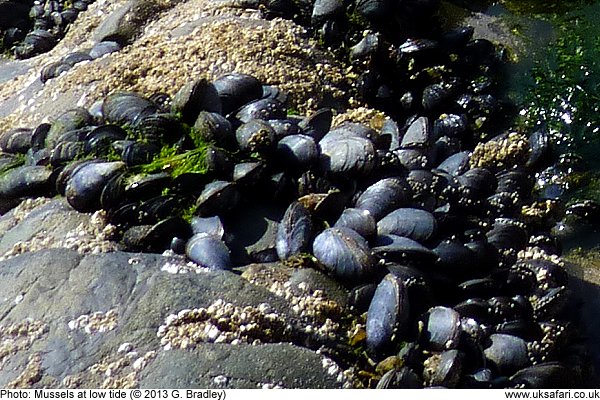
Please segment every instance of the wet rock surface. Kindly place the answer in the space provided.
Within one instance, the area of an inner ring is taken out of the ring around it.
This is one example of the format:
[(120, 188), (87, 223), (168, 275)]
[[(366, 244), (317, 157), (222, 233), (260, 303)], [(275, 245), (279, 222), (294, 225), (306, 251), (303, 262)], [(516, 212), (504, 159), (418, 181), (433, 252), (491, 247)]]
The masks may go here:
[(336, 375), (326, 374), (323, 358), (312, 351), (289, 344), (200, 344), (191, 351), (180, 349), (165, 350), (156, 333), (169, 315), (188, 309), (208, 307), (218, 299), (244, 307), (268, 303), (274, 312), (288, 316), (292, 314), (287, 303), (264, 289), (250, 284), (238, 275), (224, 271), (174, 274), (165, 271), (165, 264), (185, 262), (158, 255), (115, 252), (101, 255), (82, 255), (73, 250), (53, 249), (29, 253), (0, 262), (0, 292), (4, 295), (0, 306), (2, 339), (8, 346), (3, 360), (0, 384), (5, 387), (16, 383), (35, 361), (41, 371), (35, 378), (18, 386), (33, 387), (200, 387), (255, 388), (264, 386), (333, 388), (340, 386)]

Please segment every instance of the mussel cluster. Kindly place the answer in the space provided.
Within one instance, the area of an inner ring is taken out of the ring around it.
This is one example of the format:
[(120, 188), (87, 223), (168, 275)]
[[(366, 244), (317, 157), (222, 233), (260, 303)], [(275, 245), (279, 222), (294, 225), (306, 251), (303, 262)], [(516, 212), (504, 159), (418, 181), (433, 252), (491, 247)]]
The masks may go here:
[[(551, 163), (550, 148), (537, 131), (530, 136), (508, 131), (479, 143), (481, 103), (474, 101), (453, 101), (430, 88), (433, 97), (402, 124), (388, 118), (379, 130), (354, 121), (332, 126), (333, 111), (323, 108), (306, 117), (287, 115), (285, 93), (248, 75), (232, 73), (210, 82), (202, 78), (185, 86), (172, 98), (160, 92), (148, 98), (129, 92), (113, 93), (91, 107), (68, 110), (53, 121), (31, 129), (16, 129), (0, 134), (0, 197), (6, 210), (26, 196), (64, 195), (71, 206), (83, 213), (103, 208), (122, 233), (122, 242), (128, 250), (158, 252), (170, 249), (205, 267), (222, 271), (240, 264), (230, 254), (237, 238), (227, 233), (237, 222), (231, 215), (255, 203), (284, 210), (275, 236), (264, 252), (246, 255), (245, 262), (284, 261), (312, 257), (316, 265), (350, 289), (350, 304), (356, 316), (366, 313), (364, 348), (372, 361), (400, 360), (379, 375), (379, 387), (542, 387), (577, 384), (580, 361), (569, 323), (563, 322), (567, 275), (556, 258), (561, 248), (547, 231), (553, 224), (550, 201), (538, 201), (533, 194), (533, 174)], [(469, 41), (464, 48), (480, 46)]]
[(3, 50), (12, 50), (17, 58), (22, 59), (29, 58), (51, 50), (64, 35), (68, 26), (77, 19), (79, 13), (85, 11), (94, 0), (79, 0), (75, 1), (55, 0), (5, 0), (0, 2), (0, 36)]

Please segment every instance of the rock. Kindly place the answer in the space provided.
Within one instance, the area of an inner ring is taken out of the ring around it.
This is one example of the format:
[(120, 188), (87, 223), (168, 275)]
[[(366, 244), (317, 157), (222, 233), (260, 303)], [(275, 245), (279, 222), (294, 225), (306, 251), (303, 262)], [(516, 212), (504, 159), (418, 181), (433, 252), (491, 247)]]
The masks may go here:
[[(187, 309), (218, 307), (231, 303), (237, 307), (249, 306), (258, 314), (262, 306), (284, 319), (292, 315), (289, 303), (231, 272), (167, 273), (176, 267), (187, 268), (184, 260), (160, 255), (117, 252), (85, 256), (69, 249), (50, 249), (21, 255), (0, 262), (0, 326), (4, 327), (0, 338), (10, 351), (5, 358), (0, 383), (3, 387), (133, 387), (221, 387), (223, 381), (231, 388), (253, 388), (264, 385), (280, 385), (286, 387), (338, 387), (336, 368), (333, 375), (327, 375), (324, 359), (313, 351), (290, 344), (276, 344), (283, 339), (274, 335), (264, 338), (274, 344), (255, 346), (250, 344), (230, 345), (206, 343), (190, 343), (188, 351), (178, 348), (164, 349), (164, 339), (157, 337), (161, 325), (168, 326), (167, 317)], [(23, 380), (34, 371), (35, 379)], [(214, 379), (221, 375), (226, 378)]]
[(237, 346), (217, 345), (203, 345), (196, 348), (193, 352), (175, 351), (164, 352), (145, 370), (140, 378), (140, 386), (151, 388), (183, 387), (204, 388), (225, 388), (230, 389), (278, 387), (287, 388), (333, 388), (340, 387), (335, 375), (329, 375), (323, 366), (323, 358), (315, 353), (286, 343), (279, 344), (267, 344), (259, 346), (241, 345)]
[[(0, 217), (0, 256), (10, 251), (14, 255), (26, 251), (38, 250), (43, 248), (72, 246), (71, 247), (83, 249), (94, 242), (99, 245), (104, 245), (110, 248), (110, 244), (104, 240), (98, 241), (100, 231), (94, 231), (94, 226), (91, 222), (92, 215), (79, 213), (71, 208), (66, 202), (64, 198), (53, 200), (43, 199), (27, 200), (10, 212)], [(104, 227), (97, 226), (100, 230)], [(73, 240), (67, 240), (71, 236)], [(74, 239), (79, 236), (78, 240)]]
[[(164, 7), (159, 0), (130, 0), (114, 11), (104, 20), (92, 34), (93, 39), (99, 42), (104, 41), (115, 41), (123, 46), (131, 44), (142, 31), (151, 18), (156, 17), (156, 14), (161, 11)], [(174, 4), (179, 1), (175, 1)]]

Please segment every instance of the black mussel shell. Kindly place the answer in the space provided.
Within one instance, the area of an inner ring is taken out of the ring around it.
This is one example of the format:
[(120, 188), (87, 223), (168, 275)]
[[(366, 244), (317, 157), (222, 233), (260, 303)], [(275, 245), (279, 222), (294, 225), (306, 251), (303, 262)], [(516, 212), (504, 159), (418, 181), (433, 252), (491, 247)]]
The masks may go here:
[(223, 115), (227, 115), (245, 104), (262, 97), (263, 91), (262, 85), (260, 81), (251, 75), (236, 73), (232, 73), (220, 77), (213, 82), (213, 84), (221, 100)]
[(387, 274), (379, 284), (375, 292), (367, 313), (366, 330), (367, 338), (366, 336), (367, 347), (372, 354), (381, 356), (388, 350), (394, 341), (399, 339), (399, 335), (406, 330), (410, 312), (410, 307), (406, 288), (402, 280), (391, 274)]
[(317, 145), (312, 137), (301, 134), (283, 137), (277, 144), (277, 152), (278, 158), (282, 163), (284, 167), (294, 170), (301, 169), (305, 169), (311, 166), (319, 157), (319, 150)]
[(247, 162), (239, 163), (234, 166), (233, 175), (233, 181), (242, 188), (256, 189), (255, 185), (259, 184), (263, 176), (265, 171), (265, 167), (264, 163), (257, 161), (259, 162)]
[(228, 148), (234, 143), (233, 130), (231, 123), (221, 115), (213, 112), (204, 111), (200, 111), (197, 115), (194, 125), (194, 128), (199, 136), (206, 141), (216, 143), (218, 146)]
[(1, 134), (0, 135), (0, 151), (14, 154), (18, 153), (25, 154), (30, 149), (32, 140), (33, 133), (32, 129), (26, 128), (15, 128), (17, 129), (12, 129)]
[(558, 362), (547, 362), (528, 367), (520, 370), (510, 377), (510, 382), (521, 388), (532, 389), (539, 388), (543, 389), (558, 388), (569, 388), (580, 387), (581, 383), (577, 378), (573, 370)]
[(313, 238), (314, 230), (312, 217), (309, 211), (301, 203), (296, 201), (290, 204), (285, 213), (277, 229), (276, 242), (276, 250), (280, 260), (285, 260), (292, 256), (302, 253), (308, 252)]
[(364, 238), (367, 239), (371, 239), (375, 237), (377, 233), (377, 226), (375, 220), (369, 211), (363, 209), (353, 208), (345, 208), (333, 227), (345, 227), (354, 230)]
[(236, 132), (235, 132), (238, 145), (241, 150), (252, 153), (254, 152), (261, 153), (268, 152), (274, 148), (275, 144), (275, 132), (268, 122), (257, 119), (253, 119), (237, 128)]
[(454, 388), (458, 386), (461, 378), (464, 365), (465, 354), (458, 350), (455, 349), (451, 350), (445, 351), (438, 355), (434, 355), (425, 361), (424, 377), (427, 385), (434, 387)]
[(95, 44), (89, 52), (89, 56), (93, 59), (97, 59), (105, 55), (113, 53), (121, 50), (122, 46), (115, 41), (102, 41)]
[(484, 353), (490, 368), (504, 375), (509, 375), (529, 365), (529, 360), (527, 346), (526, 342), (522, 339), (515, 336), (504, 334), (492, 334), (489, 338), (489, 345), (485, 348)]
[(121, 158), (129, 167), (139, 165), (145, 164), (151, 162), (154, 157), (160, 152), (160, 148), (155, 144), (151, 143), (139, 142), (133, 142), (126, 145), (123, 149), (121, 153)]
[(427, 348), (436, 351), (441, 351), (455, 349), (459, 346), (462, 332), (461, 327), (460, 315), (454, 310), (450, 308), (441, 306), (436, 306), (429, 310), (427, 316), (423, 340)]
[(393, 369), (385, 373), (379, 381), (376, 387), (378, 389), (420, 389), (424, 386), (418, 375), (411, 369), (405, 366), (398, 369)]
[(181, 88), (173, 98), (171, 108), (171, 112), (175, 114), (180, 114), (183, 122), (189, 125), (193, 124), (201, 111), (211, 112), (221, 114), (222, 111), (221, 100), (214, 85), (203, 78), (189, 83), (188, 83)]
[(230, 211), (236, 207), (240, 200), (240, 195), (235, 183), (224, 181), (214, 181), (214, 182), (207, 184), (197, 200), (196, 205), (196, 211), (197, 215), (202, 217), (218, 215), (224, 212)]
[(108, 95), (104, 100), (102, 106), (102, 111), (104, 118), (107, 122), (122, 126), (127, 125), (132, 126), (136, 120), (140, 120), (143, 116), (152, 114), (157, 111), (157, 106), (149, 100), (135, 93), (129, 92), (119, 92)]
[(321, 140), (326, 133), (330, 131), (333, 115), (332, 110), (324, 108), (318, 110), (310, 115), (306, 117), (298, 124), (301, 129), (303, 134), (310, 136), (317, 142)]
[(437, 223), (434, 216), (430, 213), (424, 210), (412, 208), (399, 208), (389, 213), (378, 222), (377, 227), (379, 235), (392, 234), (409, 238), (421, 242), (427, 241), (435, 234), (437, 227)]
[(344, 282), (354, 282), (369, 279), (375, 269), (376, 263), (371, 251), (366, 241), (359, 234), (352, 230), (347, 228), (328, 228), (318, 235), (313, 242), (313, 253), (318, 260), (324, 265), (327, 270)]
[(204, 233), (200, 233), (192, 236), (187, 242), (185, 252), (190, 260), (203, 267), (215, 270), (229, 270), (233, 267), (230, 257), (230, 252), (225, 243), (217, 236)]
[(130, 251), (143, 251), (159, 253), (169, 248), (174, 237), (186, 240), (192, 235), (189, 224), (179, 217), (171, 217), (160, 221), (153, 225), (148, 225), (134, 226), (130, 228), (125, 232), (122, 240)]
[(411, 197), (410, 189), (406, 181), (402, 178), (395, 178), (385, 178), (368, 187), (358, 198), (355, 205), (356, 208), (368, 211), (377, 222), (396, 208), (404, 206), (410, 201)]
[(140, 177), (136, 177), (128, 179), (128, 183), (125, 187), (125, 194), (128, 200), (133, 201), (137, 201), (146, 200), (160, 195), (164, 189), (168, 187), (172, 179), (168, 173), (156, 173)]
[(223, 239), (225, 232), (223, 224), (220, 217), (216, 216), (202, 218), (204, 217), (193, 216), (190, 223), (193, 234), (205, 233), (211, 235), (216, 236)]
[(22, 166), (13, 168), (0, 175), (0, 197), (4, 199), (15, 199), (26, 196), (33, 197), (43, 196), (52, 194), (53, 178), (54, 176), (51, 169), (44, 166)]
[(55, 78), (59, 76), (63, 73), (71, 69), (72, 66), (62, 60), (48, 64), (43, 67), (40, 73), (40, 79), (42, 83), (44, 83), (51, 79)]
[(374, 242), (373, 252), (380, 257), (387, 260), (398, 261), (408, 259), (416, 261), (418, 260), (423, 262), (430, 263), (436, 259), (437, 255), (427, 248), (414, 240), (409, 238), (391, 234), (384, 235), (378, 235)]
[(106, 155), (115, 141), (124, 140), (127, 136), (127, 132), (121, 127), (114, 125), (103, 125), (94, 129), (88, 133), (85, 139), (85, 153), (92, 154), (99, 156)]
[(266, 121), (276, 119), (284, 119), (287, 114), (285, 108), (282, 103), (274, 99), (266, 98), (256, 100), (244, 106), (236, 113), (235, 118), (242, 123), (245, 123), (255, 119), (265, 120)]
[(141, 136), (141, 138), (151, 143), (175, 143), (181, 138), (183, 133), (181, 123), (176, 115), (169, 113), (155, 113), (147, 114), (143, 112), (134, 119), (132, 126), (137, 134)]
[(339, 130), (329, 132), (319, 143), (321, 148), (320, 167), (326, 174), (356, 176), (366, 176), (372, 171), (375, 165), (376, 155), (376, 151), (372, 142), (368, 139), (352, 132), (348, 130)]
[(83, 164), (73, 172), (67, 182), (65, 193), (67, 200), (72, 207), (78, 211), (83, 212), (87, 212), (96, 210), (100, 208), (100, 196), (104, 187), (113, 175), (120, 172), (125, 168), (125, 164), (121, 162), (101, 162), (95, 163)]
[(86, 109), (82, 108), (74, 108), (76, 109), (67, 110), (53, 121), (46, 137), (46, 147), (53, 148), (58, 143), (61, 136), (67, 132), (76, 130), (92, 123), (92, 117)]

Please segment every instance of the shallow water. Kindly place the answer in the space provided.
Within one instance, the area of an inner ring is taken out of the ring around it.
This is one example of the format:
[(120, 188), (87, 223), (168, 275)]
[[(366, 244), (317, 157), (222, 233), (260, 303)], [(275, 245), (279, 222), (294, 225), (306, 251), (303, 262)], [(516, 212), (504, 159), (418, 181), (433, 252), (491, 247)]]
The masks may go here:
[[(558, 153), (570, 152), (582, 156), (585, 163), (585, 170), (581, 172), (570, 182), (563, 199), (568, 203), (586, 199), (600, 200), (600, 1), (526, 2), (513, 0), (489, 5), (486, 13), (501, 16), (514, 33), (523, 39), (524, 47), (516, 53), (518, 62), (508, 67), (505, 94), (519, 106), (520, 116), (515, 125), (526, 127), (527, 131), (545, 126), (552, 134), (554, 145)], [(565, 251), (576, 247), (591, 248), (600, 247), (600, 228), (593, 226), (565, 234)]]

